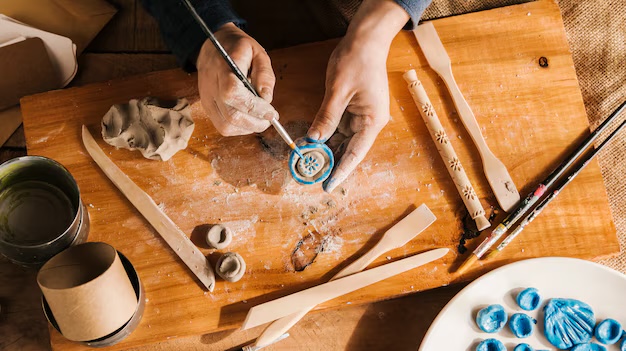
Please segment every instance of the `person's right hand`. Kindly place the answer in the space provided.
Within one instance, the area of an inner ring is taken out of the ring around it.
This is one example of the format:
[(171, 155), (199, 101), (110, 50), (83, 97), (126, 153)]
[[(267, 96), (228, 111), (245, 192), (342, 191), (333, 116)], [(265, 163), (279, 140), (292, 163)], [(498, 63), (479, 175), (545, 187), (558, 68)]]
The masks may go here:
[(198, 71), (198, 87), (202, 105), (218, 132), (225, 136), (243, 135), (262, 132), (270, 126), (270, 120), (274, 118), (278, 119), (278, 114), (271, 104), (275, 81), (275, 77), (268, 54), (260, 44), (232, 23), (228, 23), (215, 32), (215, 36), (244, 74), (248, 74), (252, 84), (262, 98), (257, 97), (245, 87), (243, 83), (237, 78), (210, 40), (206, 40), (199, 53), (196, 63)]

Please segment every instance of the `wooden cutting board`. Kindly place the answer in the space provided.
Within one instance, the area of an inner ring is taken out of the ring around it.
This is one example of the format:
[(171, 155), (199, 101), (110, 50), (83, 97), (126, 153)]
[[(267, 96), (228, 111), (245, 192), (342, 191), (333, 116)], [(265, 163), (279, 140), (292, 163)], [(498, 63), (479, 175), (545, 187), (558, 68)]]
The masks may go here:
[[(272, 130), (260, 135), (224, 138), (217, 134), (198, 103), (192, 106), (196, 127), (188, 148), (166, 162), (146, 160), (137, 152), (117, 150), (97, 139), (109, 157), (156, 201), (214, 263), (220, 255), (204, 247), (195, 227), (221, 222), (235, 231), (235, 239), (228, 249), (240, 253), (247, 261), (248, 273), (239, 283), (218, 282), (213, 293), (204, 292), (175, 254), (88, 157), (80, 140), (80, 126), (85, 123), (94, 135), (99, 135), (100, 119), (112, 104), (149, 95), (165, 98), (186, 97), (196, 99), (196, 76), (173, 70), (37, 95), (21, 100), (29, 154), (49, 156), (64, 164), (78, 181), (84, 202), (88, 205), (92, 224), (89, 240), (108, 242), (127, 256), (137, 269), (147, 292), (146, 312), (138, 329), (123, 342), (109, 349), (122, 349), (186, 335), (208, 333), (239, 326), (251, 306), (323, 282), (376, 243), (384, 231), (415, 206), (425, 202), (439, 218), (434, 225), (404, 247), (376, 260), (374, 266), (435, 247), (450, 247), (455, 251), (442, 260), (317, 306), (322, 309), (381, 300), (470, 279), (512, 261), (541, 256), (565, 256), (595, 259), (615, 254), (619, 248), (599, 167), (594, 161), (496, 261), (478, 264), (464, 276), (449, 273), (465, 257), (456, 253), (461, 233), (463, 206), (401, 76), (407, 70), (415, 67), (485, 207), (495, 204), (475, 150), (461, 124), (441, 80), (429, 69), (412, 33), (402, 32), (395, 38), (388, 61), (392, 119), (379, 136), (376, 143), (355, 173), (333, 194), (325, 194), (319, 186), (300, 186), (290, 178), (285, 157), (287, 151)], [(550, 0), (531, 3), (437, 20), (434, 24), (450, 56), (458, 83), (475, 114), (490, 147), (507, 166), (523, 196), (551, 171), (588, 132), (588, 124), (558, 6)], [(323, 97), (325, 66), (336, 40), (271, 52), (276, 74), (275, 106), (294, 137), (303, 136)], [(297, 247), (320, 251), (311, 266), (296, 272), (292, 258)], [(84, 348), (51, 333), (53, 349), (71, 350)], [(540, 56), (548, 59), (548, 68), (538, 66)], [(468, 243), (471, 250), (480, 239)]]

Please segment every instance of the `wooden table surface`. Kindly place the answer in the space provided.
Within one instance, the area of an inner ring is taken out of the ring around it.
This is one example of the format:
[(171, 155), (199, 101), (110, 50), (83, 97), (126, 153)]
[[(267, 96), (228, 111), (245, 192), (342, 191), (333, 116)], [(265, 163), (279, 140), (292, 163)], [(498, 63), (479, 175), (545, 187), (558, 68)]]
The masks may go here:
[[(428, 291), (393, 300), (309, 314), (290, 331), (292, 337), (266, 350), (319, 350), (340, 349), (351, 350), (374, 349), (415, 350), (440, 309), (464, 286), (453, 286)], [(121, 10), (79, 59), (79, 73), (72, 85), (77, 86), (157, 70), (176, 67), (176, 63), (163, 44), (154, 22), (143, 10), (138, 0), (109, 0)], [(47, 324), (42, 314), (39, 302), (40, 294), (35, 282), (35, 272), (18, 267), (0, 257), (0, 350), (34, 350), (49, 349), (49, 340)], [(259, 334), (258, 328), (250, 331), (226, 331), (212, 334), (174, 339), (163, 343), (151, 345), (141, 350), (223, 350), (250, 341)], [(0, 150), (0, 162), (26, 153), (23, 131), (21, 127)]]

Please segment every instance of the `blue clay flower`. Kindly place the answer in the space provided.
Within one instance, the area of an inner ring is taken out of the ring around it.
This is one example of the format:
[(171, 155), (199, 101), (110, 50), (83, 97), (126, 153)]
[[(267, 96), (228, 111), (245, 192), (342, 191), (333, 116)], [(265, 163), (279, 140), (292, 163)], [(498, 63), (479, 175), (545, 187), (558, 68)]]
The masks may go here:
[(514, 349), (514, 351), (534, 351), (534, 348), (529, 345), (525, 343), (521, 343), (523, 344), (518, 344)]
[(483, 331), (489, 333), (495, 333), (499, 331), (503, 328), (507, 321), (507, 315), (502, 306), (498, 304), (494, 304), (484, 308), (479, 311), (476, 317), (476, 322), (479, 328)]
[(518, 338), (527, 338), (532, 334), (533, 330), (533, 324), (536, 324), (536, 320), (525, 314), (521, 313), (517, 313), (512, 315), (509, 322), (509, 327), (512, 333)]
[(487, 339), (478, 344), (475, 350), (476, 351), (506, 351), (506, 349), (502, 342), (496, 339), (490, 338), (492, 339)]
[(582, 343), (584, 344), (579, 344), (570, 349), (570, 351), (607, 351), (606, 347), (603, 346), (599, 344), (593, 343)]
[(585, 303), (574, 299), (552, 299), (544, 308), (544, 333), (549, 342), (559, 349), (568, 349), (575, 345), (585, 343), (590, 341), (593, 335), (595, 323), (594, 313), (591, 307)]
[(596, 338), (600, 343), (609, 345), (618, 342), (622, 334), (622, 329), (621, 324), (617, 321), (613, 319), (605, 319), (596, 326), (594, 334)]
[(536, 309), (539, 305), (541, 301), (541, 298), (536, 288), (528, 288), (518, 293), (516, 300), (520, 308), (527, 311), (531, 311)]

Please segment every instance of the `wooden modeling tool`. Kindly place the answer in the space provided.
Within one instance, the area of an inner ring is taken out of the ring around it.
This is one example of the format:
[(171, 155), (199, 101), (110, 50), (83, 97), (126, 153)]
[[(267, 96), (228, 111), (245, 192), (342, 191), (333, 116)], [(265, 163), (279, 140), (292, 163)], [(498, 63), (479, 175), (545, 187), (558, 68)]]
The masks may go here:
[(626, 100), (599, 126), (586, 138), (582, 141), (576, 149), (553, 171), (548, 175), (546, 179), (542, 182), (520, 202), (517, 206), (483, 241), (462, 264), (457, 271), (460, 273), (464, 272), (479, 259), (483, 257), (488, 250), (520, 219), (526, 214), (539, 199), (565, 172), (594, 142), (599, 136), (626, 107)]
[(479, 231), (486, 229), (490, 226), (490, 222), (486, 219), (484, 209), (453, 147), (432, 105), (421, 82), (419, 81), (415, 70), (409, 70), (402, 76), (408, 84), (408, 88), (418, 109), (445, 164), (448, 172), (452, 178), (457, 190), (463, 201), (471, 217), (475, 222)]
[[(198, 14), (189, 0), (181, 0), (190, 12), (194, 19), (224, 59), (235, 75), (244, 85), (248, 90), (252, 92), (255, 96), (260, 97), (258, 93), (247, 78), (228, 54), (201, 17)], [(275, 117), (270, 122), (284, 141), (303, 159), (303, 156), (299, 149), (282, 125)]]
[(284, 297), (258, 305), (250, 309), (241, 329), (244, 330), (281, 318), (298, 312), (304, 308), (310, 309), (321, 303), (362, 288), (388, 278), (426, 264), (445, 256), (450, 250), (446, 248), (439, 248), (422, 253), (358, 273), (322, 284)]
[[(548, 204), (552, 202), (563, 189), (571, 182), (608, 143), (623, 129), (626, 124), (626, 119), (597, 147), (584, 156), (577, 166), (573, 169), (562, 183), (558, 186), (529, 213), (525, 216), (516, 229), (511, 232), (498, 246), (487, 255), (486, 259), (490, 259), (495, 257), (519, 235), (524, 229), (530, 223), (543, 211)], [(620, 108), (626, 107), (626, 101)]]
[[(424, 203), (387, 231), (376, 245), (365, 254), (351, 264), (346, 267), (334, 276), (331, 281), (337, 279), (362, 271), (378, 257), (386, 252), (403, 246), (412, 239), (427, 228), (436, 220), (435, 216)], [(275, 321), (269, 325), (251, 346), (261, 348), (266, 346), (272, 343), (287, 331), (309, 312), (314, 306), (310, 306), (302, 309), (292, 314)]]
[(500, 206), (504, 211), (509, 212), (520, 201), (520, 196), (514, 183), (505, 166), (491, 151), (485, 141), (475, 117), (470, 107), (460, 91), (452, 73), (450, 58), (442, 44), (434, 26), (430, 21), (418, 26), (413, 32), (431, 68), (441, 77), (449, 91), (462, 122), (472, 139), (482, 159), (484, 173)]
[(88, 153), (105, 174), (154, 228), (172, 249), (196, 276), (199, 280), (209, 291), (213, 291), (215, 280), (213, 270), (205, 256), (162, 210), (157, 205), (150, 196), (139, 187), (106, 156), (86, 127), (82, 125), (82, 137), (83, 143)]

